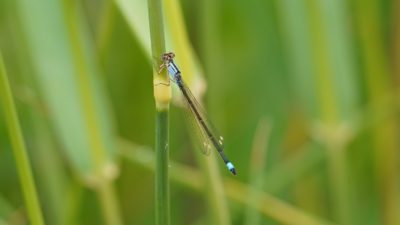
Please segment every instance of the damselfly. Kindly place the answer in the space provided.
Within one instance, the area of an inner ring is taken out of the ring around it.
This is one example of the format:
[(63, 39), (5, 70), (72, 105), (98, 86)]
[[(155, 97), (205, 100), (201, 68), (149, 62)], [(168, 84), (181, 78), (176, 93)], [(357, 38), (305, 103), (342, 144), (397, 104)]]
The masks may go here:
[(202, 148), (207, 155), (212, 145), (218, 152), (230, 172), (234, 175), (236, 175), (236, 171), (234, 166), (227, 157), (224, 152), (223, 140), (222, 136), (217, 135), (217, 133), (214, 127), (208, 119), (204, 111), (200, 105), (182, 79), (181, 73), (176, 65), (173, 60), (175, 54), (171, 52), (162, 55), (162, 59), (163, 63), (160, 67), (160, 73), (165, 67), (168, 70), (171, 80), (176, 83), (183, 95), (184, 99), (194, 118), (199, 128), (203, 138), (203, 144)]

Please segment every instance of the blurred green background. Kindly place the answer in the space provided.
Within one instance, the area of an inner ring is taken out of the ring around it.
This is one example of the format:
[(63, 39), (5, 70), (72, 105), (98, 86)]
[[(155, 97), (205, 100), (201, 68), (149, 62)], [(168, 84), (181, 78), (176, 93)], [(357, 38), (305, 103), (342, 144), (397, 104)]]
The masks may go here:
[[(172, 224), (248, 224), (377, 224), (400, 225), (399, 121), (400, 49), (400, 1), (356, 0), (279, 0), (273, 1), (205, 0), (201, 1), (165, 0), (164, 11), (168, 50), (177, 53), (176, 60), (194, 93), (202, 99), (212, 120), (224, 136), (227, 153), (238, 169), (238, 177), (232, 177), (215, 153), (208, 157), (200, 154), (189, 138), (191, 131), (182, 118), (184, 113), (179, 104), (172, 104), (170, 109), (171, 211)], [(155, 114), (146, 0), (0, 0), (0, 47), (16, 104), (43, 213), (46, 224), (154, 224), (154, 154)], [(4, 116), (4, 105), (0, 105), (0, 224), (30, 224)], [(180, 92), (174, 90), (174, 99), (179, 99)]]

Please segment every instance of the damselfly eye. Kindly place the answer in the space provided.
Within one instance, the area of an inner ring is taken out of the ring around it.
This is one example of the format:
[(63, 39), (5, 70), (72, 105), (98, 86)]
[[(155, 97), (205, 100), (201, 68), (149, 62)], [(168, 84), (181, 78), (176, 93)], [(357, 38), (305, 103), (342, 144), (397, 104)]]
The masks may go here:
[(172, 52), (167, 52), (169, 53), (164, 53), (162, 57), (162, 60), (165, 61), (171, 61), (175, 56), (176, 55)]

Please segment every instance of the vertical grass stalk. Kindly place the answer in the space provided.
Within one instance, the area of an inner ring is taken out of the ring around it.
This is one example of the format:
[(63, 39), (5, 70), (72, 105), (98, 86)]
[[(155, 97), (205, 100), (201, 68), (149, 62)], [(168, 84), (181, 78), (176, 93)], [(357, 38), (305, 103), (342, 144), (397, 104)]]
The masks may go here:
[(309, 9), (311, 30), (311, 37), (316, 46), (313, 50), (313, 60), (315, 65), (317, 85), (318, 89), (319, 119), (322, 123), (316, 122), (314, 128), (313, 135), (324, 146), (327, 151), (328, 168), (332, 193), (332, 209), (339, 224), (354, 224), (355, 217), (351, 214), (354, 210), (351, 199), (352, 185), (349, 183), (347, 157), (346, 152), (348, 148), (350, 137), (348, 132), (342, 132), (353, 128), (348, 123), (348, 122), (358, 104), (358, 87), (355, 83), (355, 65), (351, 43), (351, 34), (345, 29), (346, 19), (348, 16), (348, 2), (342, 0), (338, 1), (323, 1), (307, 4)]
[(11, 90), (6, 73), (2, 57), (0, 52), (0, 96), (4, 110), (5, 115), (5, 119), (7, 123), (10, 137), (13, 148), (14, 154), (22, 188), (29, 217), (32, 225), (43, 225), (44, 223), (40, 206), (33, 178), (32, 172), (25, 145), (21, 129), (12, 95)]
[(245, 220), (245, 224), (250, 225), (256, 225), (261, 224), (261, 214), (256, 208), (258, 207), (251, 207), (261, 205), (261, 194), (264, 186), (266, 173), (265, 171), (266, 163), (267, 150), (269, 140), (271, 132), (271, 126), (267, 119), (264, 118), (259, 121), (253, 142), (253, 146), (251, 155), (250, 170), (249, 174), (251, 187), (248, 194), (250, 204), (249, 204), (247, 208)]
[(155, 183), (156, 212), (156, 225), (170, 225), (170, 215), (169, 192), (169, 187), (168, 154), (169, 150), (168, 143), (169, 136), (168, 135), (168, 125), (169, 127), (168, 118), (168, 113), (167, 109), (162, 111), (157, 111), (156, 120), (156, 169), (155, 176), (156, 180)]
[[(383, 34), (383, 29), (378, 25), (382, 24), (380, 13), (380, 1), (371, 1), (367, 3), (359, 0), (356, 3), (357, 10), (356, 15), (358, 27), (359, 39), (360, 47), (364, 53), (362, 58), (364, 66), (364, 74), (367, 86), (368, 97), (372, 103), (384, 102), (384, 96), (388, 93), (393, 93), (392, 76), (386, 48), (385, 38)], [(380, 203), (382, 218), (380, 223), (385, 224), (400, 224), (400, 219), (399, 213), (400, 207), (399, 201), (400, 197), (399, 189), (400, 183), (398, 173), (398, 160), (399, 155), (398, 151), (399, 147), (398, 140), (398, 118), (388, 118), (375, 126), (372, 130), (375, 153), (374, 157), (376, 173), (378, 177), (378, 183)]]
[(108, 176), (103, 173), (108, 165), (112, 161), (111, 157), (107, 152), (107, 145), (102, 136), (100, 123), (101, 119), (101, 115), (97, 112), (94, 83), (91, 79), (91, 74), (96, 74), (96, 70), (92, 68), (96, 66), (89, 58), (94, 56), (90, 54), (91, 46), (85, 41), (85, 29), (84, 24), (81, 20), (81, 14), (78, 2), (74, 1), (64, 1), (64, 6), (69, 37), (71, 42), (73, 61), (75, 65), (76, 71), (75, 71), (78, 90), (82, 103), (83, 114), (85, 119), (90, 149), (90, 155), (96, 175), (100, 181), (96, 186), (95, 189), (101, 203), (102, 211), (107, 225), (123, 225), (118, 202), (112, 181), (114, 175)]
[(168, 168), (169, 152), (169, 117), (168, 113), (169, 109), (169, 105), (171, 98), (171, 88), (169, 84), (169, 80), (166, 69), (159, 74), (159, 67), (161, 63), (161, 55), (165, 52), (164, 25), (163, 21), (162, 4), (161, 0), (148, 0), (149, 20), (151, 41), (152, 53), (152, 59), (154, 83), (154, 94), (156, 106), (156, 138), (155, 142), (156, 158), (155, 185), (156, 225), (170, 225), (170, 219), (169, 188)]

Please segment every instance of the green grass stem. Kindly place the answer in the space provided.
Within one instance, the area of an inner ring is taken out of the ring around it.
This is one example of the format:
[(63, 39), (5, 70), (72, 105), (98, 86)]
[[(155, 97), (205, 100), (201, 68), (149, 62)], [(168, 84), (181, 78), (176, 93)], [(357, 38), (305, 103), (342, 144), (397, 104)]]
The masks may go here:
[(156, 175), (155, 173), (156, 181), (155, 185), (156, 215), (156, 225), (170, 225), (170, 208), (169, 185), (169, 149), (168, 142), (169, 138), (168, 129), (169, 124), (167, 111), (161, 111), (157, 112), (156, 119)]
[(171, 98), (171, 87), (163, 84), (169, 83), (169, 78), (166, 70), (164, 69), (160, 74), (158, 73), (161, 62), (161, 57), (165, 52), (164, 28), (162, 3), (161, 0), (148, 0), (149, 23), (151, 40), (152, 60), (154, 83), (154, 94), (156, 106), (156, 134), (155, 139), (156, 162), (155, 185), (156, 225), (170, 225), (170, 210), (169, 187), (169, 111), (169, 105)]
[(35, 186), (30, 163), (28, 157), (19, 121), (10, 86), (2, 57), (0, 52), (0, 95), (8, 128), (18, 171), (27, 209), (31, 224), (36, 225), (43, 225), (44, 223), (36, 189)]
[[(250, 180), (250, 184), (253, 188), (249, 188), (249, 194), (248, 194), (251, 204), (248, 205), (245, 220), (245, 224), (250, 225), (255, 225), (260, 224), (261, 219), (260, 212), (251, 206), (256, 206), (260, 205), (260, 191), (264, 188), (266, 170), (265, 169), (266, 163), (267, 149), (268, 143), (270, 136), (271, 131), (271, 127), (268, 121), (265, 118), (260, 120), (254, 137), (251, 158), (249, 174)], [(258, 189), (259, 191), (253, 191)]]
[[(394, 92), (392, 84), (390, 65), (387, 56), (384, 33), (383, 29), (379, 25), (381, 19), (380, 12), (380, 1), (371, 1), (365, 2), (357, 0), (356, 5), (360, 45), (364, 53), (362, 58), (365, 73), (363, 73), (367, 82), (368, 98), (374, 103), (384, 102), (387, 94)], [(372, 131), (375, 152), (374, 155), (375, 163), (374, 167), (378, 176), (378, 187), (380, 191), (380, 204), (382, 208), (382, 213), (381, 224), (400, 224), (400, 217), (398, 212), (400, 211), (400, 182), (398, 174), (398, 164), (394, 159), (398, 159), (399, 155), (398, 130), (398, 118), (390, 117), (373, 127)], [(392, 103), (389, 107), (396, 107)], [(392, 49), (397, 49), (394, 45)], [(399, 63), (394, 61), (396, 65)]]

